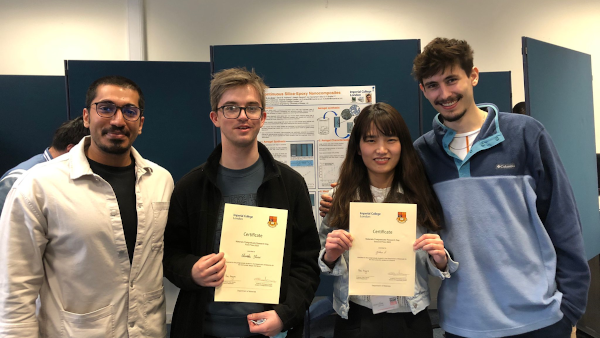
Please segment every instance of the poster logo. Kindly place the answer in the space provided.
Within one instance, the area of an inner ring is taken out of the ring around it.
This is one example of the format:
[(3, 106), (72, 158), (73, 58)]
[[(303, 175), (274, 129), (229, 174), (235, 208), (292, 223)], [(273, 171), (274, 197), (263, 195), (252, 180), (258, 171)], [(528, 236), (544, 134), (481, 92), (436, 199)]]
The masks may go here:
[(269, 219), (268, 226), (273, 228), (277, 226), (278, 225), (277, 221), (277, 217), (275, 216), (269, 216)]
[(407, 220), (406, 216), (406, 212), (398, 212), (397, 222), (398, 221), (400, 223), (405, 223)]

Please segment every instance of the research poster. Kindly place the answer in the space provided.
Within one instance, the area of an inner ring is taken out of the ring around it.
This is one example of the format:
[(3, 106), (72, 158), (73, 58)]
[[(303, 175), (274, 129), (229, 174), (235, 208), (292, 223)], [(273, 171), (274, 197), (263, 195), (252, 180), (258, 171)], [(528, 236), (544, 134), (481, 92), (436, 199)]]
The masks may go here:
[(307, 184), (313, 205), (313, 210), (317, 224), (319, 227), (318, 206), (321, 194), (330, 190), (330, 184), (337, 181), (340, 167), (344, 158), (350, 134), (356, 117), (364, 107), (376, 102), (375, 86), (318, 87), (298, 88), (269, 88), (266, 93), (266, 120), (257, 139), (266, 146), (277, 160), (287, 164), (303, 176)]

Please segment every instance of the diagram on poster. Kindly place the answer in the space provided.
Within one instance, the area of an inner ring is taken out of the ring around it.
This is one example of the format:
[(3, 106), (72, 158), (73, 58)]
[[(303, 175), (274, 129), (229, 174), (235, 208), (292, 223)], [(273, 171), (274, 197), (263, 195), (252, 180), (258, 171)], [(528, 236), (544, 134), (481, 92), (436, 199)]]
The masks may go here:
[[(349, 137), (353, 127), (355, 118), (365, 106), (376, 102), (375, 86), (346, 86), (338, 87), (282, 88), (269, 88), (266, 93), (266, 120), (257, 139), (266, 146), (277, 160), (287, 164), (303, 176), (312, 196), (318, 199), (322, 191), (327, 191), (332, 183), (337, 181), (340, 167), (344, 159)], [(319, 203), (314, 203), (315, 214)]]

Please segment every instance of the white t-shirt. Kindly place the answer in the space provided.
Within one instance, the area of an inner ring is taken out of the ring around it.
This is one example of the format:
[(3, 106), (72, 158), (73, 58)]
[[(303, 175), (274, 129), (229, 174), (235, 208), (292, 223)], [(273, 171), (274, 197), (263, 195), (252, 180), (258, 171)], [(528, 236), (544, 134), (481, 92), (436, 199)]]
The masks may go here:
[(459, 134), (457, 133), (454, 138), (449, 145), (449, 149), (455, 154), (462, 160), (466, 157), (472, 146), (481, 129), (477, 129), (477, 130)]

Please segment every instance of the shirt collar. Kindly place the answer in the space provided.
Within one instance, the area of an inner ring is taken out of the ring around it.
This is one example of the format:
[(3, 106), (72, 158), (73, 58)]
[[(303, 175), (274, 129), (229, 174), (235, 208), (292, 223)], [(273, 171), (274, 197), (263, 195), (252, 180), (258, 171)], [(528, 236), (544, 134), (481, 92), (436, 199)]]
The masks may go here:
[[(93, 172), (90, 167), (86, 156), (85, 151), (89, 146), (91, 142), (91, 136), (85, 136), (78, 144), (73, 147), (69, 153), (70, 171), (70, 175), (71, 179), (77, 179), (86, 175), (93, 175)], [(147, 172), (151, 174), (153, 170), (149, 162), (140, 155), (135, 148), (131, 147), (131, 154), (134, 158), (136, 170), (136, 174), (140, 174), (138, 176)]]

